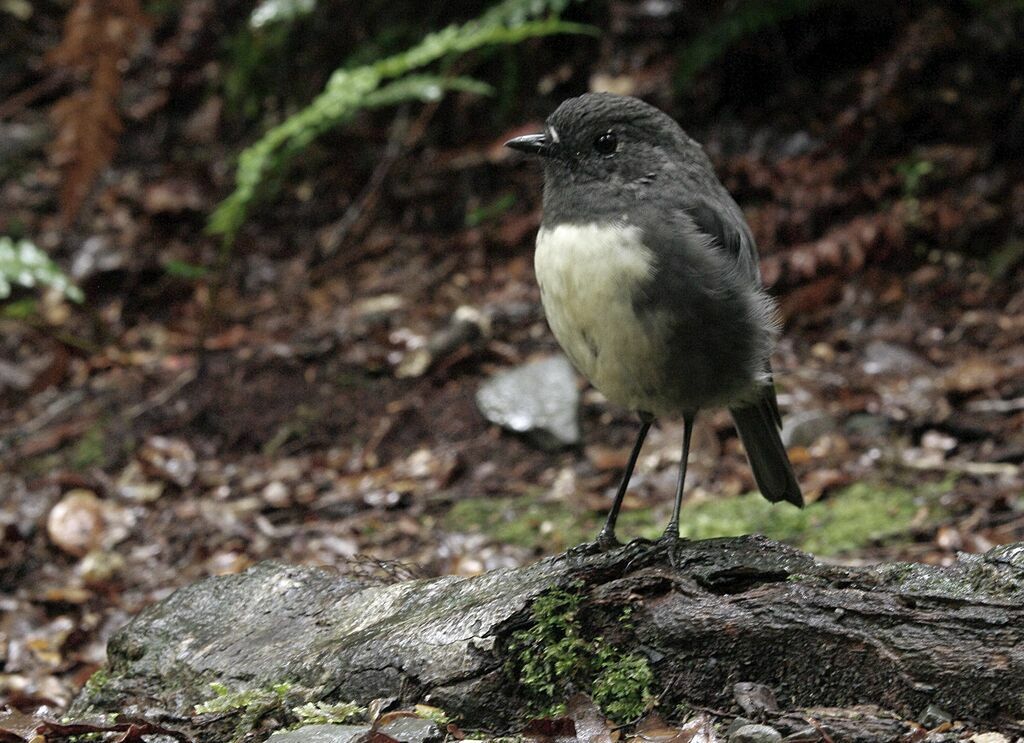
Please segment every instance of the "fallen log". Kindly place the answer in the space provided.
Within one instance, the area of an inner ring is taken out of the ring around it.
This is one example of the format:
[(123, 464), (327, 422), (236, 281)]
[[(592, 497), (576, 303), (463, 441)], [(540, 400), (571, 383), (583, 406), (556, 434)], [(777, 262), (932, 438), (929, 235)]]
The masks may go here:
[(519, 730), (526, 719), (579, 691), (590, 694), (617, 721), (655, 705), (664, 717), (701, 707), (735, 712), (735, 684), (748, 681), (772, 689), (781, 709), (873, 705), (913, 720), (931, 705), (990, 729), (1018, 730), (1024, 714), (1024, 545), (1001, 546), (983, 555), (964, 555), (948, 568), (904, 563), (858, 568), (826, 565), (799, 551), (759, 536), (678, 543), (673, 549), (636, 542), (605, 554), (574, 550), (522, 568), (498, 570), (472, 578), (448, 577), (390, 582), (316, 568), (262, 564), (240, 574), (203, 580), (144, 610), (110, 641), (107, 668), (75, 700), (71, 715), (117, 712), (180, 725), (208, 742), (232, 738), (196, 708), (212, 697), (211, 682), (233, 691), (280, 689), (284, 708), (307, 701), (428, 703), (457, 716), (464, 729)]

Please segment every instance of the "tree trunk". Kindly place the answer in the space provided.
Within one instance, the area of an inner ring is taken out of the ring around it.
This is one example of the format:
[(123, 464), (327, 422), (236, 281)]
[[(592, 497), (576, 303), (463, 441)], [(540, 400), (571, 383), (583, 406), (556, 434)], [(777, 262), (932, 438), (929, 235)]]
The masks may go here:
[[(468, 729), (513, 730), (543, 705), (564, 701), (574, 690), (612, 699), (605, 666), (630, 658), (651, 673), (634, 680), (667, 717), (681, 706), (735, 709), (734, 684), (751, 681), (771, 688), (783, 709), (871, 704), (913, 719), (934, 704), (958, 718), (1011, 729), (1024, 715), (1024, 545), (1003, 546), (983, 555), (965, 555), (949, 568), (900, 563), (857, 569), (826, 565), (801, 552), (758, 536), (679, 543), (673, 550), (636, 543), (608, 553), (569, 552), (523, 568), (499, 570), (472, 578), (447, 577), (387, 583), (365, 577), (341, 576), (323, 569), (262, 564), (242, 574), (204, 580), (143, 611), (110, 642), (107, 674), (89, 684), (73, 705), (72, 714), (118, 711), (179, 722), (193, 732), (205, 724), (193, 707), (213, 696), (209, 684), (217, 681), (233, 691), (291, 684), (285, 708), (306, 700), (367, 702), (385, 697), (440, 706)], [(573, 668), (539, 679), (546, 660), (567, 652)], [(203, 731), (202, 740), (225, 740), (214, 726)], [(566, 636), (579, 642), (552, 646)], [(546, 700), (543, 680), (553, 684)]]

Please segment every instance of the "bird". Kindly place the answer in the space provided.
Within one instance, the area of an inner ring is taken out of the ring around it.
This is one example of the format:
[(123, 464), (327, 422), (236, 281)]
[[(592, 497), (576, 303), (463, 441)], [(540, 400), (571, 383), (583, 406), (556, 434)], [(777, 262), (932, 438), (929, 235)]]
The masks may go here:
[(645, 438), (655, 419), (681, 416), (684, 424), (681, 461), (672, 513), (661, 541), (677, 542), (691, 436), (699, 410), (728, 407), (742, 441), (759, 490), (767, 500), (803, 506), (803, 497), (780, 435), (782, 423), (769, 360), (779, 333), (778, 311), (762, 285), (755, 240), (739, 206), (719, 180), (705, 151), (668, 114), (638, 98), (607, 93), (589, 93), (563, 101), (546, 120), (543, 132), (513, 138), (505, 146), (541, 159), (543, 171), (542, 219), (536, 238), (534, 268), (548, 325), (573, 365), (611, 402), (639, 414), (639, 431), (613, 502), (595, 544), (604, 551), (620, 545), (615, 533), (617, 518)]

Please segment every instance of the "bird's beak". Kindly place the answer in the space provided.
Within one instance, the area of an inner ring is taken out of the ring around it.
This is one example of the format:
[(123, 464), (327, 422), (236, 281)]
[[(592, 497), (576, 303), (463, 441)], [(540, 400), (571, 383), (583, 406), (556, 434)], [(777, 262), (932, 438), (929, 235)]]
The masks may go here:
[(543, 156), (547, 156), (550, 152), (551, 148), (551, 141), (545, 133), (539, 133), (522, 136), (514, 138), (506, 142), (505, 146), (525, 153)]

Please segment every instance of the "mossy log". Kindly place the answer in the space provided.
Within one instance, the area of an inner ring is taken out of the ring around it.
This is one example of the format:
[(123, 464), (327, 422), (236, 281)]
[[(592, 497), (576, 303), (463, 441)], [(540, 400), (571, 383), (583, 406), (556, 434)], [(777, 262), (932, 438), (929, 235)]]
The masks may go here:
[[(912, 719), (932, 704), (981, 725), (1014, 727), (1024, 716), (1024, 545), (1003, 546), (983, 555), (965, 555), (949, 568), (900, 563), (858, 569), (821, 564), (806, 554), (759, 536), (680, 543), (671, 549), (635, 543), (608, 553), (569, 552), (523, 568), (498, 570), (473, 578), (446, 577), (388, 582), (315, 568), (262, 564), (242, 574), (203, 580), (144, 610), (110, 641), (106, 673), (77, 698), (71, 713), (121, 712), (197, 730), (196, 705), (211, 699), (211, 681), (233, 690), (267, 689), (289, 683), (290, 704), (316, 700), (369, 702), (381, 698), (440, 706), (468, 729), (515, 730), (538, 708), (546, 681), (554, 686), (551, 704), (596, 682), (604, 669), (592, 666), (598, 649), (603, 663), (614, 657), (640, 658), (650, 673), (642, 692), (668, 717), (681, 705), (729, 710), (736, 682), (754, 682), (771, 688), (783, 709), (871, 704)], [(542, 646), (560, 633), (573, 635), (579, 668), (537, 682), (550, 649)], [(556, 591), (576, 598), (554, 624), (538, 630), (537, 600)], [(202, 740), (222, 740), (215, 726), (202, 732)]]

